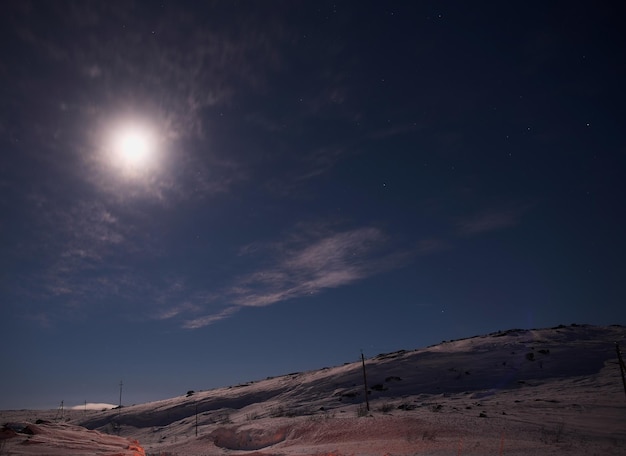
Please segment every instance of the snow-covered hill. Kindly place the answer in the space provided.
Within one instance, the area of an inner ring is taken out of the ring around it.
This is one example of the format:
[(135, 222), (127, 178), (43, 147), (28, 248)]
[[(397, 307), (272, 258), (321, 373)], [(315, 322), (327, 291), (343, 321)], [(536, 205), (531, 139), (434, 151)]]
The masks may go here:
[(290, 374), (230, 387), (198, 392), (166, 400), (101, 412), (75, 412), (71, 423), (138, 440), (149, 454), (203, 455), (214, 454), (262, 454), (303, 455), (324, 454), (395, 455), (492, 454), (518, 455), (559, 454), (626, 454), (626, 396), (622, 385), (615, 346), (616, 341), (626, 346), (626, 326), (601, 327), (573, 325), (539, 330), (512, 330), (448, 342), (422, 349), (382, 354), (365, 360), (370, 411), (366, 410), (361, 361), (314, 371)]

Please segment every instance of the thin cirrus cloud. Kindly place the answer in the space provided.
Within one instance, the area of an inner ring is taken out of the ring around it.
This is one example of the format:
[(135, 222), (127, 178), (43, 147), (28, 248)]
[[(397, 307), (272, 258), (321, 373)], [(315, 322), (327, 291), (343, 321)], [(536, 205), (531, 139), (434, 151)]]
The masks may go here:
[(233, 307), (228, 307), (214, 314), (206, 315), (190, 320), (185, 321), (182, 328), (189, 329), (198, 329), (212, 324), (216, 322), (224, 319), (229, 317), (236, 312), (239, 308), (235, 306), (231, 306)]
[[(421, 240), (412, 248), (398, 249), (390, 245), (389, 238), (381, 229), (374, 227), (364, 227), (340, 232), (331, 232), (320, 230), (297, 235), (287, 241), (268, 244), (254, 244), (243, 247), (240, 251), (241, 256), (254, 257), (269, 255), (274, 257), (272, 262), (236, 279), (231, 286), (205, 300), (204, 307), (215, 306), (219, 301), (227, 307), (184, 320), (183, 327), (189, 329), (198, 329), (232, 316), (239, 310), (246, 307), (262, 307), (289, 300), (317, 294), (323, 291), (348, 285), (405, 265), (414, 257), (436, 254), (454, 247), (448, 240), (441, 238), (429, 238)], [(458, 221), (456, 225), (456, 237), (469, 237), (518, 225), (525, 208), (484, 211)], [(170, 314), (177, 316), (188, 309), (181, 308)]]
[[(282, 27), (260, 28), (241, 17), (241, 29), (223, 28), (216, 15), (214, 26), (207, 26), (207, 18), (197, 19), (192, 11), (181, 10), (175, 17), (129, 3), (80, 5), (70, 1), (68, 4), (34, 5), (30, 8), (12, 8), (12, 24), (23, 43), (36, 49), (39, 59), (57, 64), (57, 70), (65, 72), (69, 78), (84, 77), (90, 80), (95, 80), (105, 99), (111, 94), (122, 93), (122, 97), (140, 94), (158, 94), (159, 104), (165, 112), (174, 112), (178, 121), (174, 122), (177, 130), (200, 129), (197, 114), (199, 110), (229, 98), (235, 91), (234, 84), (240, 83), (250, 86), (260, 86), (265, 78), (260, 68), (270, 69), (281, 63), (275, 48), (284, 39)], [(40, 28), (33, 26), (39, 20), (44, 20), (52, 13), (63, 21), (58, 25), (68, 30), (68, 34), (53, 36), (41, 32)], [(151, 14), (148, 27), (143, 27), (134, 19), (138, 15)], [(120, 24), (116, 33), (99, 25), (108, 22)], [(78, 42), (67, 38), (71, 31), (78, 31), (83, 38)], [(92, 91), (84, 100), (94, 100)], [(134, 27), (126, 27), (126, 23), (133, 23)]]
[[(205, 153), (200, 161), (186, 150), (185, 140), (211, 137), (210, 124), (202, 114), (212, 107), (224, 104), (247, 89), (265, 86), (270, 69), (281, 65), (277, 49), (285, 33), (280, 26), (270, 28), (271, 33), (251, 25), (240, 30), (209, 26), (188, 10), (173, 18), (132, 4), (80, 5), (71, 2), (9, 9), (21, 46), (31, 52), (36, 63), (53, 66), (68, 89), (51, 92), (36, 90), (41, 84), (42, 73), (21, 68), (26, 77), (11, 82), (7, 90), (14, 93), (13, 106), (19, 114), (28, 117), (35, 138), (52, 144), (64, 154), (63, 164), (77, 156), (88, 164), (89, 172), (80, 174), (89, 182), (111, 193), (120, 193), (120, 185), (104, 173), (94, 151), (102, 148), (102, 129), (119, 117), (136, 116), (149, 119), (160, 135), (169, 156), (168, 171), (124, 188), (122, 197), (148, 195), (165, 202), (223, 193), (245, 178), (241, 166), (229, 159), (225, 151), (212, 148), (209, 164)], [(47, 20), (50, 13), (57, 14), (68, 34), (54, 35), (44, 34), (34, 23)], [(147, 29), (126, 27), (139, 14), (154, 14)], [(34, 146), (28, 152), (43, 161), (52, 153)], [(108, 22), (120, 24), (119, 32), (111, 34), (111, 29), (97, 26)], [(68, 39), (72, 30), (78, 30), (83, 38), (78, 42)], [(51, 116), (60, 120), (51, 127), (48, 120)], [(10, 62), (19, 67), (23, 61)], [(76, 125), (82, 126), (76, 134)]]
[[(28, 200), (31, 206), (31, 225), (35, 228), (28, 243), (16, 246), (14, 250), (16, 257), (16, 271), (14, 283), (17, 294), (27, 298), (28, 302), (61, 297), (67, 303), (98, 297), (103, 298), (137, 288), (140, 281), (125, 263), (124, 259), (130, 254), (152, 255), (157, 254), (148, 236), (137, 237), (135, 225), (137, 217), (132, 218), (112, 205), (99, 201), (77, 199), (60, 206), (42, 195), (33, 195)], [(24, 266), (28, 267), (29, 273), (22, 271)]]
[(85, 263), (91, 261), (100, 261), (106, 254), (127, 242), (130, 231), (112, 210), (103, 203), (83, 200), (73, 201), (65, 207), (57, 207), (44, 196), (31, 198), (34, 202), (33, 211), (36, 215), (35, 222), (36, 226), (41, 228), (42, 238), (33, 241), (37, 244), (45, 246), (44, 254), (48, 254), (55, 257), (58, 261), (68, 265), (75, 262)]
[[(197, 329), (233, 315), (238, 310), (247, 307), (263, 307), (284, 301), (317, 294), (325, 290), (345, 286), (401, 266), (413, 255), (409, 252), (395, 250), (389, 247), (389, 239), (380, 229), (373, 227), (366, 227), (340, 232), (326, 233), (321, 237), (313, 239), (301, 239), (272, 244), (269, 248), (276, 256), (272, 263), (235, 280), (234, 284), (223, 291), (220, 300), (229, 304), (226, 308), (217, 312), (186, 320), (182, 326), (191, 329)], [(254, 255), (264, 248), (255, 247), (243, 249), (245, 255)]]

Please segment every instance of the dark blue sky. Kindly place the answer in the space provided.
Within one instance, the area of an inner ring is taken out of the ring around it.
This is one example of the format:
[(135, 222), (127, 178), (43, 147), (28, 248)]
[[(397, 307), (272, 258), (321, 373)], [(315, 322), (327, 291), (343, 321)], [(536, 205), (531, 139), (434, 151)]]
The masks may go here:
[[(572, 322), (598, 324), (626, 323), (624, 176), (626, 162), (624, 8), (619, 2), (327, 2), (323, 1), (119, 2), (9, 2), (0, 5), (0, 331), (3, 350), (0, 408), (55, 407), (60, 403), (117, 402), (119, 380), (125, 383), (124, 403), (130, 404), (355, 360), (362, 348), (366, 356), (514, 327), (543, 327)], [(129, 162), (116, 138), (131, 128), (147, 139), (144, 161)]]

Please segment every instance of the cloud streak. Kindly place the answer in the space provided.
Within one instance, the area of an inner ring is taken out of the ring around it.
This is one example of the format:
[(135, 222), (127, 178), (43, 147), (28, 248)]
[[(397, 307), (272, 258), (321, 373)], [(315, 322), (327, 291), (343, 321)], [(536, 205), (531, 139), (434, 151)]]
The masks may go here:
[[(286, 301), (319, 294), (327, 290), (346, 286), (406, 265), (415, 258), (436, 254), (453, 248), (451, 241), (443, 238), (424, 238), (412, 247), (400, 249), (392, 245), (390, 238), (380, 228), (369, 226), (340, 231), (333, 230), (323, 225), (301, 226), (281, 242), (257, 243), (244, 246), (239, 250), (239, 257), (253, 262), (261, 258), (263, 266), (258, 267), (234, 280), (232, 284), (210, 295), (198, 296), (194, 299), (194, 306), (186, 305), (165, 312), (168, 318), (184, 316), (182, 326), (187, 329), (198, 329), (230, 317), (245, 307), (263, 307)], [(513, 227), (520, 223), (525, 208), (514, 208), (502, 210), (486, 210), (457, 221), (453, 238), (465, 238)], [(198, 309), (215, 309), (206, 313)], [(189, 317), (183, 315), (196, 314)]]
[(195, 329), (203, 327), (230, 316), (240, 309), (247, 307), (262, 307), (289, 300), (318, 294), (326, 290), (345, 286), (404, 265), (414, 253), (395, 250), (389, 246), (389, 238), (377, 227), (363, 227), (340, 232), (318, 233), (311, 239), (311, 233), (305, 234), (300, 233), (293, 239), (280, 243), (273, 243), (265, 249), (258, 246), (242, 249), (243, 255), (253, 255), (268, 249), (274, 254), (274, 261), (270, 264), (238, 278), (233, 285), (220, 292), (220, 301), (227, 302), (229, 307), (215, 314), (205, 315), (186, 320), (183, 324), (184, 328)]
[(198, 329), (212, 324), (216, 322), (224, 319), (229, 317), (238, 311), (240, 307), (232, 306), (234, 307), (229, 307), (215, 314), (205, 315), (189, 320), (185, 321), (182, 327), (186, 329)]
[(309, 245), (285, 249), (275, 265), (269, 268), (255, 272), (241, 279), (237, 287), (233, 288), (236, 304), (243, 306), (263, 306), (294, 297), (315, 294), (325, 289), (340, 287), (384, 271), (399, 260), (390, 254), (380, 254), (379, 251), (387, 240), (380, 229), (368, 227), (328, 235), (320, 239), (315, 240)]

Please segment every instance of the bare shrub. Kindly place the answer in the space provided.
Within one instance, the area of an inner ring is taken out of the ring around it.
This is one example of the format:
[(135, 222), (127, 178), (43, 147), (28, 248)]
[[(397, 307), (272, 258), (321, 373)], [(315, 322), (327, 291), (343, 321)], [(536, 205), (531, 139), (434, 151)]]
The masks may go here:
[(229, 413), (225, 412), (226, 413), (221, 413), (217, 415), (215, 419), (217, 423), (222, 424), (232, 424), (232, 421)]
[(391, 412), (394, 408), (394, 406), (390, 403), (383, 403), (378, 409), (379, 412), (383, 413), (387, 413)]
[(323, 411), (323, 413), (321, 414), (311, 414), (308, 419), (311, 422), (318, 422), (327, 421), (336, 418), (336, 412), (334, 411)]
[(434, 404), (430, 406), (430, 410), (433, 412), (440, 412), (442, 410), (443, 406), (444, 405), (438, 404)]
[(369, 412), (364, 404), (361, 404), (357, 409), (356, 415), (358, 416), (356, 417), (365, 417), (369, 415)]

